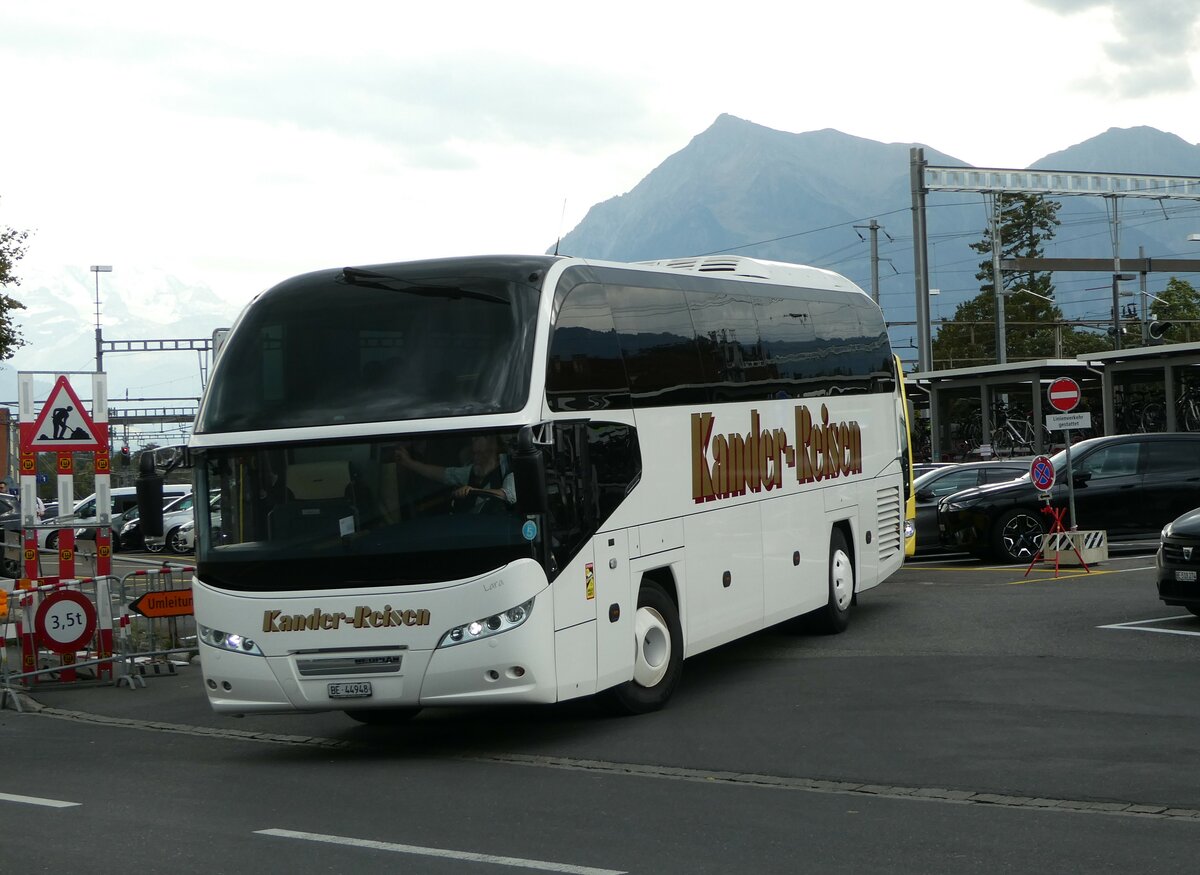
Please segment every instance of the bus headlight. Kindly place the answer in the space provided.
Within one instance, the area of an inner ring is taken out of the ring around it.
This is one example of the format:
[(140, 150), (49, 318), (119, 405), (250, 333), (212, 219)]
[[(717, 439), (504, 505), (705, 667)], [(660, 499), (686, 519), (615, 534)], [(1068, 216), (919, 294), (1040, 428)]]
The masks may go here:
[(904, 538), (907, 539), (914, 537), (915, 533), (915, 520), (911, 519), (905, 519), (903, 530)]
[(489, 637), (512, 629), (524, 623), (531, 613), (535, 600), (531, 599), (526, 602), (502, 612), (451, 629), (444, 634), (438, 643), (439, 648), (452, 646)]
[(223, 650), (249, 655), (264, 656), (263, 652), (254, 641), (238, 634), (217, 630), (198, 624), (199, 640), (208, 645)]

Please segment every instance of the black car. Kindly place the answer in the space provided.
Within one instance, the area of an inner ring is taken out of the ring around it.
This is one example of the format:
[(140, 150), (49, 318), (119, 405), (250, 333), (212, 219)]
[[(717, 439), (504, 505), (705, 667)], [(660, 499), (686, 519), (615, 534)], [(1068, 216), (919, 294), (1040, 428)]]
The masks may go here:
[(924, 472), (913, 481), (916, 506), (916, 555), (942, 552), (946, 549), (940, 542), (938, 527), (937, 506), (940, 499), (960, 491), (981, 485), (1011, 481), (1029, 472), (1029, 462), (1005, 460), (944, 465)]
[[(1106, 530), (1110, 541), (1157, 537), (1163, 525), (1200, 504), (1200, 433), (1113, 435), (1081, 441), (1071, 448), (1077, 527), (1082, 530)], [(1012, 483), (981, 487), (940, 499), (938, 507), (939, 535), (946, 548), (969, 551), (982, 558), (1011, 562), (1031, 561), (1040, 547), (1042, 534), (1049, 530), (1051, 521), (1028, 475)], [(1053, 508), (1068, 506), (1066, 459), (1064, 450), (1052, 457), (1057, 477), (1050, 494)]]
[(1200, 571), (1200, 506), (1171, 521), (1162, 531), (1160, 546), (1156, 559), (1158, 594), (1164, 604), (1184, 607), (1193, 614), (1200, 617), (1200, 583), (1198, 579)]

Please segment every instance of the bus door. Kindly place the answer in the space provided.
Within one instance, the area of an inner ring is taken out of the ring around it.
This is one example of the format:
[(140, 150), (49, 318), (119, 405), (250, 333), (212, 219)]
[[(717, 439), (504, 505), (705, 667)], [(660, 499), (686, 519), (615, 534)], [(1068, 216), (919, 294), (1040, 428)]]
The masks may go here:
[(629, 679), (633, 664), (635, 635), (634, 624), (637, 594), (630, 577), (629, 542), (629, 530), (602, 533), (595, 540), (595, 587), (598, 689), (602, 689)]
[(628, 531), (596, 533), (617, 494), (624, 495), (629, 487), (627, 472), (614, 471), (607, 458), (628, 453), (627, 428), (586, 422), (556, 421), (546, 466), (547, 516), (550, 526), (556, 627), (565, 640), (564, 630), (573, 629), (569, 636), (577, 640), (589, 633), (602, 687), (626, 679), (632, 663), (636, 604), (631, 601)]

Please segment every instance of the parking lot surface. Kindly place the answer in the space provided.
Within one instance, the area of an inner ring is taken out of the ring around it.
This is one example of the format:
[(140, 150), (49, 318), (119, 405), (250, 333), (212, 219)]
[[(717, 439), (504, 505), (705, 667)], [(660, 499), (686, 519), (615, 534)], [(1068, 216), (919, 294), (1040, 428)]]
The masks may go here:
[[(151, 763), (140, 808), (154, 804), (161, 781), (174, 774), (201, 800), (222, 796), (235, 775), (236, 796), (223, 807), (271, 812), (241, 820), (283, 831), (251, 840), (245, 822), (196, 803), (182, 841), (236, 834), (246, 860), (269, 860), (284, 842), (308, 842), (300, 872), (338, 868), (335, 846), (322, 839), (295, 839), (288, 830), (402, 846), (468, 849), (529, 860), (568, 861), (608, 872), (796, 871), (798, 858), (823, 871), (1192, 871), (1200, 831), (1200, 784), (1191, 765), (1200, 707), (1195, 667), (1200, 650), (1200, 620), (1157, 601), (1150, 554), (1135, 550), (1090, 569), (994, 566), (951, 556), (915, 562), (861, 600), (844, 635), (816, 637), (783, 625), (688, 661), (677, 698), (662, 712), (629, 719), (610, 719), (589, 701), (538, 708), (429, 710), (400, 728), (362, 727), (338, 713), (233, 719), (209, 711), (196, 665), (180, 666), (175, 675), (148, 678), (146, 689), (84, 688), (34, 690), (41, 713), (0, 712), (0, 722), (33, 752), (54, 745), (78, 779), (51, 782), (66, 799), (132, 776), (119, 762), (85, 758), (88, 748), (136, 750)], [(359, 871), (389, 871), (399, 853), (418, 871), (452, 871), (450, 864), (376, 846), (360, 851)], [(0, 783), (3, 792), (34, 794), (36, 768), (22, 761)], [(546, 819), (547, 829), (528, 835), (528, 810)], [(401, 819), (387, 816), (385, 798), (405, 811)], [(220, 850), (208, 862), (231, 862)]]

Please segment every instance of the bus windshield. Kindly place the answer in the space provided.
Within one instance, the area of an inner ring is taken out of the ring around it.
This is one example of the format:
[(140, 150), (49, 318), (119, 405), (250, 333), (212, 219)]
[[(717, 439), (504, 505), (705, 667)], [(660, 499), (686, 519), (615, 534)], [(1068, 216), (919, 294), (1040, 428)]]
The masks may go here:
[(448, 269), (435, 262), (310, 273), (285, 282), (265, 293), (236, 326), (217, 361), (212, 388), (198, 416), (196, 433), (217, 433), (519, 411), (528, 397), (540, 276), (544, 264), (493, 263), (475, 273), (461, 262)]
[(218, 504), (197, 510), (199, 572), (209, 584), (228, 589), (277, 591), (284, 579), (289, 589), (326, 589), (369, 585), (392, 586), (461, 579), (481, 574), (523, 557), (536, 556), (538, 533), (527, 528), (516, 510), (515, 483), (507, 452), (516, 436), (510, 432), (481, 431), (425, 434), (397, 438), (282, 448), (262, 446), (207, 450), (196, 472), (202, 486), (221, 495)]

